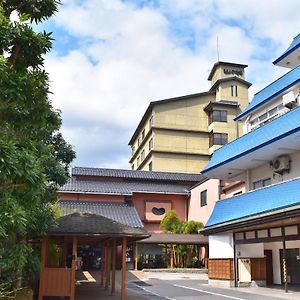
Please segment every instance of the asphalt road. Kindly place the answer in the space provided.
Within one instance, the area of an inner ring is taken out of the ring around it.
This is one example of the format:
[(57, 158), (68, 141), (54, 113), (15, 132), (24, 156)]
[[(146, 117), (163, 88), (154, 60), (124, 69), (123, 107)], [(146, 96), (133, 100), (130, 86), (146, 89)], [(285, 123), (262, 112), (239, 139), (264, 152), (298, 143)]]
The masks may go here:
[[(281, 298), (241, 292), (233, 289), (229, 289), (215, 288), (208, 285), (206, 280), (197, 280), (193, 279), (185, 280), (162, 280), (153, 278), (146, 281), (140, 281), (138, 280), (127, 283), (127, 287), (141, 294), (146, 298), (150, 300), (164, 300), (168, 299), (179, 300), (205, 300), (224, 300), (228, 299), (239, 300), (272, 300), (270, 299), (284, 300), (288, 298)], [(297, 299), (292, 297), (289, 299)]]

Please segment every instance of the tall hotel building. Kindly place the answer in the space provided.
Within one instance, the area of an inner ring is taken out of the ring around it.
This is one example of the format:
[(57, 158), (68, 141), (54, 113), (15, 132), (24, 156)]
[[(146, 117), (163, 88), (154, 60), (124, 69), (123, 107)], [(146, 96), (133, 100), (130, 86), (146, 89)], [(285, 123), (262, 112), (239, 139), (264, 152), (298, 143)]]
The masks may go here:
[(245, 78), (244, 70), (248, 65), (220, 61), (214, 64), (208, 78), (211, 83), (210, 91), (151, 102), (148, 107), (129, 142), (132, 152), (129, 162), (133, 170), (141, 170), (198, 173), (206, 165), (212, 153), (223, 145), (239, 137), (242, 133), (242, 127), (234, 122), (234, 118), (248, 105), (248, 88), (252, 85)]

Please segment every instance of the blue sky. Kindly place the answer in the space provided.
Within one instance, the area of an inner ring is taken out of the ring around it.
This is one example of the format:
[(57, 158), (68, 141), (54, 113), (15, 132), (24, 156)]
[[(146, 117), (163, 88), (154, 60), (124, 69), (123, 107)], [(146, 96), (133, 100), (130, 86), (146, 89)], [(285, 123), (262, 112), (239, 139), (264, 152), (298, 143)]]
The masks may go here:
[(300, 30), (300, 20), (297, 13), (299, 5), (297, 0), (253, 0), (249, 1), (231, 0), (164, 0), (125, 0), (63, 0), (59, 11), (56, 16), (38, 28), (53, 32), (54, 42), (52, 52), (46, 56), (46, 69), (50, 74), (53, 106), (62, 110), (63, 123), (62, 131), (66, 140), (73, 145), (77, 153), (76, 166), (86, 166), (124, 168), (129, 168), (130, 151), (128, 142), (150, 101), (209, 90), (208, 73), (217, 59), (217, 37), (219, 42), (219, 60), (247, 64), (246, 79), (253, 83), (250, 93), (250, 99), (253, 94), (287, 71), (272, 65), (272, 61), (288, 47), (292, 39)]

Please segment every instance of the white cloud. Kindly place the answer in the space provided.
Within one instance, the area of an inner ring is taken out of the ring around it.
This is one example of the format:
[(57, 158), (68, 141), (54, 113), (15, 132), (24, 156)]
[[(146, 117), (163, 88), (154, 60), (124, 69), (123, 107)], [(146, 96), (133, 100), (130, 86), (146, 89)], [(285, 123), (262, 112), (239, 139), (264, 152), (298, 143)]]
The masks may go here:
[[(54, 106), (63, 110), (63, 131), (67, 139), (76, 146), (77, 158), (76, 164), (101, 166), (128, 167), (129, 151), (127, 143), (150, 101), (176, 96), (205, 91), (210, 87), (207, 78), (209, 70), (217, 59), (216, 40), (218, 35), (219, 41), (220, 59), (249, 64), (248, 80), (254, 82), (253, 92), (262, 87), (283, 72), (269, 64), (273, 58), (283, 50), (278, 47), (287, 47), (291, 36), (296, 35), (299, 24), (295, 7), (297, 1), (287, 1), (291, 6), (287, 8), (279, 1), (242, 1), (232, 0), (222, 1), (185, 0), (163, 1), (159, 7), (138, 7), (135, 1), (129, 3), (116, 0), (90, 0), (81, 2), (70, 0), (64, 3), (55, 19), (56, 26), (63, 28), (72, 37), (80, 40), (78, 47), (62, 55), (58, 52), (54, 52), (46, 58), (47, 69), (51, 75)], [(272, 47), (272, 54), (264, 46), (263, 40), (269, 40), (268, 47)]]

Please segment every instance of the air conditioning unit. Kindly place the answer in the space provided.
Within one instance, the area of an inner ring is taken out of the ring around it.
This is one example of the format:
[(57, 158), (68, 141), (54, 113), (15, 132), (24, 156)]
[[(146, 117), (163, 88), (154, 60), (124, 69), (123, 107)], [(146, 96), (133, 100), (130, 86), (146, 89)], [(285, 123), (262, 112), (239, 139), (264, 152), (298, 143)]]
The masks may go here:
[(289, 171), (290, 167), (290, 158), (288, 156), (284, 155), (278, 157), (272, 161), (272, 168), (275, 173), (283, 173), (285, 171)]
[(298, 94), (296, 97), (293, 91), (291, 91), (283, 95), (282, 101), (283, 105), (284, 106), (290, 109), (291, 109), (297, 106)]

